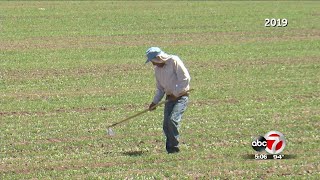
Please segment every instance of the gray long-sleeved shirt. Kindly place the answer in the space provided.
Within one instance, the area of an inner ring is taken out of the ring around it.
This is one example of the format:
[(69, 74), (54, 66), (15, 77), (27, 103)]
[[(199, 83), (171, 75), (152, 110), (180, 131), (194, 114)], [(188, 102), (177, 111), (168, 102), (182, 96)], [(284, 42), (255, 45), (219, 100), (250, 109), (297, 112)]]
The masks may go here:
[(188, 71), (179, 57), (171, 54), (171, 58), (165, 61), (165, 65), (163, 67), (159, 67), (155, 66), (156, 87), (157, 87), (156, 93), (152, 102), (156, 104), (160, 102), (164, 95), (164, 94), (171, 95), (178, 97), (182, 95), (191, 88), (190, 87), (189, 83), (191, 78)]

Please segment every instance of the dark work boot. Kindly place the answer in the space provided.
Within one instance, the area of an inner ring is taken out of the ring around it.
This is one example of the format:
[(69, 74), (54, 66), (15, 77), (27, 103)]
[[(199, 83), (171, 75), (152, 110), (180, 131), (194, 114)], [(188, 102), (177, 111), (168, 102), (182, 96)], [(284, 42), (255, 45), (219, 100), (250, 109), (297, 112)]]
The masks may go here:
[(181, 150), (177, 147), (169, 147), (171, 148), (167, 148), (167, 150), (168, 154), (175, 153), (177, 153)]

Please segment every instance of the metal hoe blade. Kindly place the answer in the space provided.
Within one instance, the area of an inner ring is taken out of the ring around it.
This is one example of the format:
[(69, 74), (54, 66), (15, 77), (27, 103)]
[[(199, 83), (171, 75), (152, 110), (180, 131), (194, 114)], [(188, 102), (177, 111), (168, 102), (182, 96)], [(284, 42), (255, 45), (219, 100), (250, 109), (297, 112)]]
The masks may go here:
[(109, 136), (114, 136), (115, 135), (112, 129), (113, 128), (109, 128), (108, 127), (107, 132)]

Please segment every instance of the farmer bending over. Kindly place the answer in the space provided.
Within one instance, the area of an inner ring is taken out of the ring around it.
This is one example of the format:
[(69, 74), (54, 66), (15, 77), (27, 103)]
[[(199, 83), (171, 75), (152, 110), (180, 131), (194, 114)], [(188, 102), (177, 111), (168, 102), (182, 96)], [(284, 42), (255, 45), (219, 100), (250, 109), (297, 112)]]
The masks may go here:
[(154, 66), (155, 75), (156, 79), (156, 93), (151, 104), (149, 106), (150, 111), (156, 108), (152, 107), (159, 103), (166, 93), (166, 100), (168, 100), (165, 105), (164, 110), (163, 130), (166, 137), (166, 149), (168, 153), (175, 153), (179, 152), (179, 129), (181, 122), (182, 116), (187, 106), (188, 102), (188, 98), (190, 86), (189, 84), (191, 79), (188, 71), (179, 57), (174, 55), (169, 55), (164, 52), (158, 47), (150, 47), (146, 52), (147, 59), (146, 63), (151, 61)]

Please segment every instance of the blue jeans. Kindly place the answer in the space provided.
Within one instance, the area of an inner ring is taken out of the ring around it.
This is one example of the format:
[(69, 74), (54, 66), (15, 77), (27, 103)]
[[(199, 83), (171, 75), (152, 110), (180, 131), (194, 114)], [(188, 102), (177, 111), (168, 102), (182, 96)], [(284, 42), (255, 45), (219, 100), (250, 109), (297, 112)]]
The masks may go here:
[(181, 123), (182, 116), (187, 107), (188, 101), (188, 96), (183, 96), (178, 99), (179, 100), (171, 101), (170, 101), (165, 104), (164, 113), (163, 130), (166, 137), (166, 149), (168, 152), (173, 148), (177, 148), (179, 144), (179, 130)]

